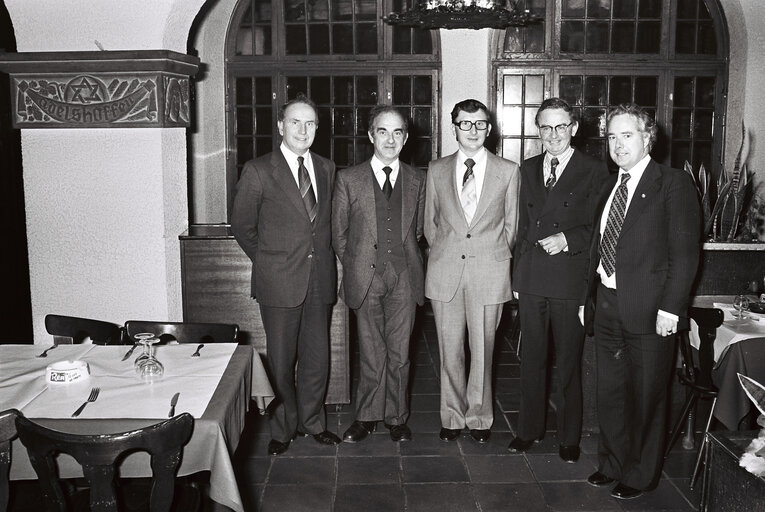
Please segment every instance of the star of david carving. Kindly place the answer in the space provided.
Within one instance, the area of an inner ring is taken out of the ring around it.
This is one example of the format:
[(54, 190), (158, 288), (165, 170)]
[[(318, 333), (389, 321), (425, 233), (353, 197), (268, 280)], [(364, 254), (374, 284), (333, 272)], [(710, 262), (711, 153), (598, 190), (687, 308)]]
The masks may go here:
[(72, 97), (72, 101), (79, 101), (84, 104), (87, 104), (93, 101), (102, 102), (103, 100), (100, 96), (98, 90), (98, 84), (89, 82), (87, 77), (83, 77), (79, 84), (70, 85), (74, 93)]

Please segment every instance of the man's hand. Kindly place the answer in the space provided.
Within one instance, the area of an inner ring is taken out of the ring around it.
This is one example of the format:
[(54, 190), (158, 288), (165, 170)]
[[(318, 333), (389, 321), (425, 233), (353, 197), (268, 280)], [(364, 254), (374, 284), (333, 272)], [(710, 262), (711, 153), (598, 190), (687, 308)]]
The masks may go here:
[(584, 311), (585, 307), (584, 305), (580, 305), (578, 311), (578, 317), (580, 322), (583, 327), (584, 325)]
[(656, 333), (663, 337), (674, 335), (677, 331), (677, 321), (660, 314), (657, 314), (656, 325)]
[(537, 241), (537, 245), (550, 255), (555, 255), (567, 248), (567, 242), (564, 233), (560, 232)]

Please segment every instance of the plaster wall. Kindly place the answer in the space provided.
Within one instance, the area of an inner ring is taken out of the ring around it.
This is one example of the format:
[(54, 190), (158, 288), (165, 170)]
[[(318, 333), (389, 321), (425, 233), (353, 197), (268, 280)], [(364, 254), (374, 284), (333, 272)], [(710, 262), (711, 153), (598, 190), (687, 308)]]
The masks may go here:
[[(179, 242), (177, 237), (188, 225), (188, 192), (185, 130), (177, 128), (161, 129), (25, 129), (21, 132), (34, 336), (35, 343), (50, 343), (50, 337), (44, 329), (44, 315), (54, 313), (103, 319), (121, 323), (134, 318), (182, 320)], [(66, 51), (89, 51), (130, 49), (171, 49), (185, 54), (190, 25), (205, 0), (98, 0), (4, 0), (14, 27), (19, 52)]]

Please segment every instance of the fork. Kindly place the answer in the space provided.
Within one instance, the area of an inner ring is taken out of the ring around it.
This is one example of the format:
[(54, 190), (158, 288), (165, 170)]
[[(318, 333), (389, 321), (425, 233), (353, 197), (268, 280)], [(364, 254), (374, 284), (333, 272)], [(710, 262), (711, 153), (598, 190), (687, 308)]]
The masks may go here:
[(100, 387), (95, 387), (91, 389), (90, 394), (87, 399), (70, 417), (78, 417), (88, 403), (94, 402), (97, 399), (100, 392)]
[(48, 353), (51, 349), (52, 350), (58, 346), (56, 345), (55, 344), (50, 347), (46, 349), (41, 353), (36, 356), (39, 357), (47, 357), (47, 351)]
[(192, 357), (199, 357), (200, 355), (200, 351), (204, 346), (204, 344), (199, 344), (196, 350), (191, 356)]

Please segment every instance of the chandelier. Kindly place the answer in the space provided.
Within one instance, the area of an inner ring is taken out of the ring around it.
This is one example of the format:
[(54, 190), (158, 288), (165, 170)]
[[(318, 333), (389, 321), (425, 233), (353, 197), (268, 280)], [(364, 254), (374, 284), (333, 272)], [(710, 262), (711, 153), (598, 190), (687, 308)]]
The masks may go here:
[(503, 7), (496, 4), (494, 0), (420, 0), (413, 8), (401, 13), (392, 13), (382, 18), (387, 24), (426, 29), (444, 28), (449, 29), (470, 29), (493, 28), (502, 29), (511, 26), (524, 26), (541, 20), (538, 16), (532, 14), (527, 10), (521, 10), (517, 8), (517, 2), (509, 1), (509, 7)]

